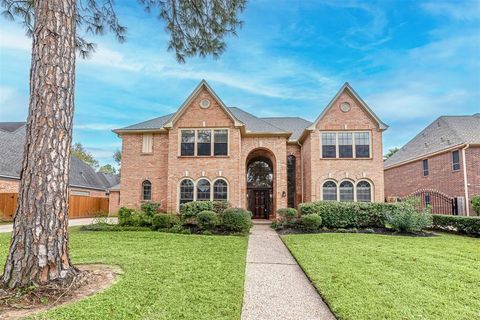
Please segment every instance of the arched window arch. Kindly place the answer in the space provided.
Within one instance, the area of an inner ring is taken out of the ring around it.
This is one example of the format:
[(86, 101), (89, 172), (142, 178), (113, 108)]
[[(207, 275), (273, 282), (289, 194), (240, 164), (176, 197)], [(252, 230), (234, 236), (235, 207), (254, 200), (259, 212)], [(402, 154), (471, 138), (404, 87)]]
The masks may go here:
[(323, 194), (322, 200), (328, 200), (337, 201), (337, 185), (334, 181), (328, 180), (330, 181), (325, 181), (322, 187), (322, 196)]
[(341, 182), (339, 186), (340, 196), (340, 201), (354, 201), (354, 190), (353, 183), (349, 181), (346, 180), (346, 181)]
[(228, 199), (228, 186), (227, 182), (223, 179), (218, 179), (214, 182), (213, 189), (213, 200), (216, 201), (227, 201)]
[(194, 201), (194, 184), (192, 180), (188, 179), (183, 179), (180, 183), (180, 201), (179, 199), (180, 204), (186, 203)]
[(197, 183), (197, 191), (196, 200), (199, 201), (210, 201), (211, 197), (211, 186), (210, 182), (206, 179), (200, 179)]
[(142, 200), (148, 201), (152, 199), (152, 186), (150, 181), (148, 180), (144, 180), (142, 183)]
[(356, 187), (357, 201), (360, 202), (371, 202), (372, 197), (371, 194), (372, 194), (371, 189), (371, 185), (368, 181), (362, 180), (357, 183)]

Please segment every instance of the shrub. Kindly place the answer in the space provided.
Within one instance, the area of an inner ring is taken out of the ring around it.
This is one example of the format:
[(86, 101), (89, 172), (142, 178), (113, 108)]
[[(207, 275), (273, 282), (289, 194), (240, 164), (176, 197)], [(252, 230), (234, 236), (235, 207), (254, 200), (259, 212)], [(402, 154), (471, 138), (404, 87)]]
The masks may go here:
[(223, 214), (223, 213), (226, 209), (230, 208), (230, 203), (227, 201), (213, 201), (213, 211), (218, 214)]
[(149, 216), (153, 217), (154, 214), (158, 213), (160, 208), (161, 204), (156, 202), (146, 202), (141, 205), (141, 210)]
[(130, 218), (130, 222), (128, 225), (140, 227), (150, 227), (152, 224), (152, 219), (153, 217), (149, 215), (142, 211), (137, 211), (133, 212)]
[(124, 225), (130, 225), (130, 222), (131, 216), (134, 211), (135, 210), (127, 208), (125, 207), (121, 207), (118, 211), (118, 215), (119, 225), (123, 226)]
[(433, 220), (432, 223), (432, 228), (442, 230), (455, 231), (459, 233), (477, 236), (480, 236), (480, 217), (469, 217), (459, 216), (437, 215), (432, 215)]
[(210, 230), (214, 229), (218, 222), (217, 214), (215, 212), (206, 210), (201, 212), (197, 215), (197, 222), (200, 229), (205, 230)]
[(390, 214), (387, 217), (388, 222), (393, 229), (400, 232), (410, 233), (422, 231), (422, 230), (432, 223), (432, 218), (429, 212), (428, 206), (421, 214), (417, 211), (419, 199), (411, 198), (397, 204), (395, 210)]
[(317, 214), (314, 213), (312, 214), (305, 215), (301, 217), (301, 222), (304, 228), (311, 231), (314, 231), (319, 229), (322, 223), (322, 218)]
[(480, 195), (476, 195), (472, 197), (471, 202), (473, 209), (477, 214), (478, 215), (480, 215)]
[(290, 223), (297, 215), (297, 210), (293, 208), (282, 208), (277, 210), (277, 213), (280, 218), (280, 220), (285, 222)]
[(222, 215), (221, 223), (224, 228), (230, 231), (245, 233), (249, 231), (252, 225), (251, 218), (251, 212), (241, 208), (229, 208), (224, 211)]
[(178, 217), (175, 215), (171, 214), (159, 213), (160, 214), (155, 214), (152, 219), (152, 227), (154, 230), (171, 228), (173, 225), (178, 224)]
[(181, 204), (180, 207), (180, 214), (181, 214), (183, 218), (187, 219), (191, 218), (195, 218), (200, 212), (208, 210), (209, 211), (213, 211), (214, 207), (214, 203), (211, 201), (194, 201), (189, 203)]
[(302, 216), (312, 214), (317, 214), (322, 217), (323, 225), (328, 228), (381, 228), (385, 226), (386, 220), (386, 216), (395, 210), (397, 204), (387, 203), (372, 203), (350, 202), (321, 201), (319, 202), (304, 203), (300, 204), (300, 211)]
[(102, 223), (97, 223), (95, 224), (85, 225), (81, 227), (80, 228), (81, 231), (151, 231), (151, 229), (147, 227), (127, 226), (114, 225), (110, 224)]

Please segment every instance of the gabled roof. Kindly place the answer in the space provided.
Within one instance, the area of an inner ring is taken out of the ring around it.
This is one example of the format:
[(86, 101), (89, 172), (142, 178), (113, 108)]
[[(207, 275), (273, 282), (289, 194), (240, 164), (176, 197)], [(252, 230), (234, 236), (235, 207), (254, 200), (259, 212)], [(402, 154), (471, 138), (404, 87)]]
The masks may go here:
[(288, 133), (289, 131), (279, 127), (261, 118), (259, 118), (239, 108), (235, 107), (230, 107), (229, 109), (235, 116), (235, 117), (241, 121), (245, 124), (245, 128), (247, 133), (251, 132), (258, 133)]
[(480, 144), (480, 114), (476, 114), (469, 116), (441, 116), (434, 121), (418, 134), (391, 157), (384, 162), (385, 169), (391, 167), (420, 158), (425, 157), (431, 154), (454, 148), (462, 145), (471, 144)]
[(270, 117), (266, 118), (260, 118), (278, 127), (283, 129), (283, 130), (292, 132), (292, 134), (289, 138), (289, 142), (297, 141), (305, 130), (308, 127), (313, 123), (300, 117)]
[[(2, 149), (0, 153), (0, 177), (19, 179), (22, 166), (24, 148), (26, 137), (26, 128), (25, 123), (22, 123), (14, 132), (9, 132), (0, 130), (0, 145)], [(93, 189), (105, 190), (110, 187), (119, 183), (119, 176), (113, 175), (98, 173), (91, 167), (76, 157), (71, 156), (69, 178), (69, 185), (72, 186)], [(3, 127), (4, 123), (0, 122), (0, 127)]]
[(165, 128), (169, 128), (173, 127), (173, 125), (181, 116), (187, 108), (191, 102), (203, 88), (206, 89), (219, 104), (220, 108), (222, 108), (225, 113), (231, 118), (235, 126), (243, 126), (243, 123), (236, 118), (214, 91), (206, 81), (202, 79), (195, 89), (184, 102), (177, 111), (164, 125)]
[(140, 130), (144, 131), (153, 130), (157, 130), (163, 128), (164, 126), (170, 119), (174, 114), (174, 113), (159, 117), (142, 122), (122, 128), (118, 129), (115, 129), (114, 132), (129, 131), (136, 131)]
[(361, 98), (350, 85), (347, 81), (345, 83), (329, 103), (324, 109), (317, 119), (306, 129), (309, 130), (315, 130), (316, 127), (319, 121), (323, 118), (330, 108), (332, 108), (334, 104), (341, 94), (346, 91), (348, 93), (357, 100), (362, 108), (370, 115), (373, 120), (377, 122), (379, 129), (384, 130), (388, 129), (388, 125), (382, 122), (378, 117)]
[(26, 123), (22, 122), (0, 122), (0, 129), (1, 131), (10, 132), (14, 132), (24, 125)]

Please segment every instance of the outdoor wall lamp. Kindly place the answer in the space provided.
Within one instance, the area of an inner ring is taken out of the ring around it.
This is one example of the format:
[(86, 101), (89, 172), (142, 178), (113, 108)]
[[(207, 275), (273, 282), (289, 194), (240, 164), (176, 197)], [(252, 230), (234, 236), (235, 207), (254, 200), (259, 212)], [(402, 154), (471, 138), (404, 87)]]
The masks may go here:
[(283, 190), (282, 195), (283, 198), (286, 197), (286, 192), (284, 191)]

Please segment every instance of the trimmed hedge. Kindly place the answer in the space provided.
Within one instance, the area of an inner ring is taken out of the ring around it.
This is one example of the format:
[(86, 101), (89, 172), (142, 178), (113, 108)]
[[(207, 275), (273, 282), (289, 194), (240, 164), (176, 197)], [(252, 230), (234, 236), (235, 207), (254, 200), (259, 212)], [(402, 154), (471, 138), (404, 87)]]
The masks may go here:
[(154, 230), (171, 228), (174, 225), (178, 224), (179, 220), (177, 216), (172, 214), (167, 214), (162, 213), (158, 214), (155, 214), (152, 219), (152, 227)]
[(322, 218), (317, 214), (308, 214), (310, 215), (305, 215), (301, 217), (301, 222), (304, 228), (311, 231), (314, 231), (319, 229), (322, 223)]
[(247, 233), (250, 229), (252, 225), (251, 216), (252, 216), (251, 212), (241, 208), (230, 208), (225, 210), (221, 216), (221, 225), (229, 231), (244, 233)]
[(216, 213), (215, 212), (206, 210), (201, 212), (197, 215), (197, 219), (198, 227), (203, 230), (213, 230), (217, 224), (218, 222), (218, 218)]
[(479, 216), (480, 214), (480, 195), (476, 195), (472, 197), (471, 202), (473, 209)]
[(391, 213), (395, 212), (396, 205), (389, 203), (373, 203), (351, 202), (320, 201), (318, 202), (302, 203), (299, 207), (302, 216), (312, 214), (317, 214), (322, 218), (323, 226), (325, 227), (334, 229), (339, 228), (383, 228), (387, 221), (387, 217), (391, 215)]
[(277, 213), (281, 220), (287, 222), (291, 222), (293, 219), (297, 217), (297, 210), (293, 208), (282, 208), (277, 210)]
[(455, 231), (462, 234), (474, 235), (475, 236), (480, 236), (480, 217), (451, 216), (447, 215), (432, 215), (433, 219), (431, 228), (436, 229), (450, 231)]
[(218, 214), (222, 214), (230, 206), (228, 202), (224, 201), (194, 201), (180, 205), (180, 213), (185, 219), (191, 218), (195, 218), (200, 212), (205, 211), (212, 211)]

